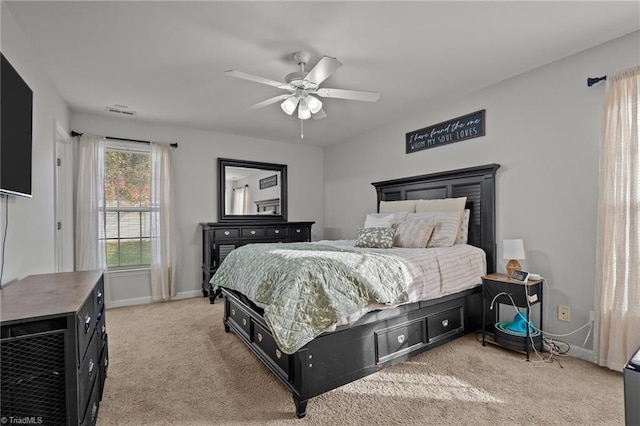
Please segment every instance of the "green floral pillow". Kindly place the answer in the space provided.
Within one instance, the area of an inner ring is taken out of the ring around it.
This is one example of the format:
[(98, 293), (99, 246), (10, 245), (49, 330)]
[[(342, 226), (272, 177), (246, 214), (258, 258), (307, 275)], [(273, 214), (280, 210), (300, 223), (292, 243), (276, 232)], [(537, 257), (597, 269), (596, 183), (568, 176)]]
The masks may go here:
[(356, 243), (356, 247), (371, 248), (392, 248), (393, 244), (393, 238), (396, 232), (395, 228), (377, 227), (372, 227), (368, 228), (359, 228), (357, 241)]

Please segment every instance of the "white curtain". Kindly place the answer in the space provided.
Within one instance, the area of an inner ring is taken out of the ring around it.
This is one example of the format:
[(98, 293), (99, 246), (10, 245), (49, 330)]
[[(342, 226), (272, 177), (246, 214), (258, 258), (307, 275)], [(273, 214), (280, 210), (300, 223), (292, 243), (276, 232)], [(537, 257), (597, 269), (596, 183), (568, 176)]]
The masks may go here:
[(150, 232), (152, 259), (151, 270), (151, 287), (152, 299), (156, 301), (170, 299), (176, 294), (175, 283), (175, 268), (176, 258), (174, 221), (175, 217), (173, 191), (173, 175), (171, 161), (171, 146), (164, 144), (151, 143), (151, 225)]
[(632, 354), (640, 345), (640, 155), (639, 142), (640, 66), (631, 70), (607, 77), (603, 130), (600, 146), (600, 186), (599, 190), (597, 264), (595, 299), (596, 315), (594, 345), (594, 354), (598, 364), (620, 371)]
[(77, 184), (75, 214), (75, 270), (106, 269), (105, 227), (104, 200), (104, 177), (105, 137), (83, 134), (77, 142)]
[(247, 203), (248, 205), (248, 193), (247, 195), (248, 186), (244, 185), (243, 187), (239, 188), (235, 188), (233, 194), (233, 201), (232, 214), (237, 215), (241, 215), (248, 213)]

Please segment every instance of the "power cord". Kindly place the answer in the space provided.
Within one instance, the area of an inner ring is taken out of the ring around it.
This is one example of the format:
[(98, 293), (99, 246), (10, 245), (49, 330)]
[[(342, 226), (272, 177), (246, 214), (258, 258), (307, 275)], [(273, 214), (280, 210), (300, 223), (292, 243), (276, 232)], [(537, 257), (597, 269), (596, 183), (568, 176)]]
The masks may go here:
[[(593, 321), (591, 320), (587, 323), (577, 329), (565, 334), (556, 334), (550, 333), (536, 327), (530, 319), (526, 318), (526, 324), (536, 331), (540, 332), (543, 337), (543, 344), (546, 344), (549, 354), (548, 358), (544, 358), (537, 349), (532, 336), (530, 334), (529, 338), (531, 342), (531, 347), (541, 363), (549, 363), (553, 362), (553, 356), (567, 356), (571, 348), (570, 343), (555, 339), (550, 337), (565, 337), (576, 333), (587, 327), (590, 327), (586, 337), (579, 349), (582, 351), (590, 335), (593, 328)], [(518, 315), (522, 315), (511, 294), (503, 291), (497, 294), (492, 300), (490, 306), (491, 311), (497, 298), (503, 295), (508, 296), (514, 309)], [(525, 297), (528, 309), (531, 311), (531, 304), (529, 290), (529, 286), (525, 285)], [(545, 323), (548, 317), (548, 303), (543, 314)], [(567, 346), (562, 350), (558, 344)], [(545, 279), (544, 281), (547, 285), (547, 290), (549, 290), (549, 285)], [(562, 369), (563, 367), (559, 360), (556, 360)]]

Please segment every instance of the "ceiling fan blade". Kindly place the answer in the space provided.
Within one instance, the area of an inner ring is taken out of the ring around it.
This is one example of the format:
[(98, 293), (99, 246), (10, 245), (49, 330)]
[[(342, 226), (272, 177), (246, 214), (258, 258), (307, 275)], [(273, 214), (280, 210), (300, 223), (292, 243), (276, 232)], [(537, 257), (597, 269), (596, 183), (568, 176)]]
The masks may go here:
[(323, 56), (318, 62), (308, 73), (304, 80), (312, 82), (319, 85), (343, 65), (337, 59), (333, 57)]
[(361, 101), (374, 102), (380, 98), (380, 94), (375, 92), (358, 91), (341, 89), (325, 88), (320, 88), (315, 92), (318, 96), (323, 97), (332, 98), (336, 98)]
[(232, 70), (227, 70), (229, 71), (225, 71), (225, 74), (232, 77), (238, 78), (255, 82), (268, 85), (279, 88), (285, 90), (294, 90), (296, 88), (287, 83), (280, 82), (262, 77), (251, 74), (246, 73)]
[(283, 100), (293, 95), (289, 94), (283, 94), (263, 101), (247, 107), (248, 110), (256, 110), (272, 104)]
[(325, 118), (328, 115), (323, 111), (325, 110), (321, 109), (317, 112), (318, 113), (312, 114), (312, 118), (317, 120)]

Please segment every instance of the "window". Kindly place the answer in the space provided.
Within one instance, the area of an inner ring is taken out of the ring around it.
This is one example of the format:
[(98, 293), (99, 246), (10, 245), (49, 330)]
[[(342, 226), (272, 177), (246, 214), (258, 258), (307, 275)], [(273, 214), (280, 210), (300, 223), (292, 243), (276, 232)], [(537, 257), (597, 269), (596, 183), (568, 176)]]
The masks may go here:
[(151, 209), (150, 196), (150, 153), (141, 151), (137, 146), (135, 151), (130, 149), (114, 148), (115, 144), (108, 142), (105, 152), (105, 180), (106, 230), (105, 235), (106, 245), (107, 267), (112, 268), (146, 265), (151, 264), (150, 224)]

